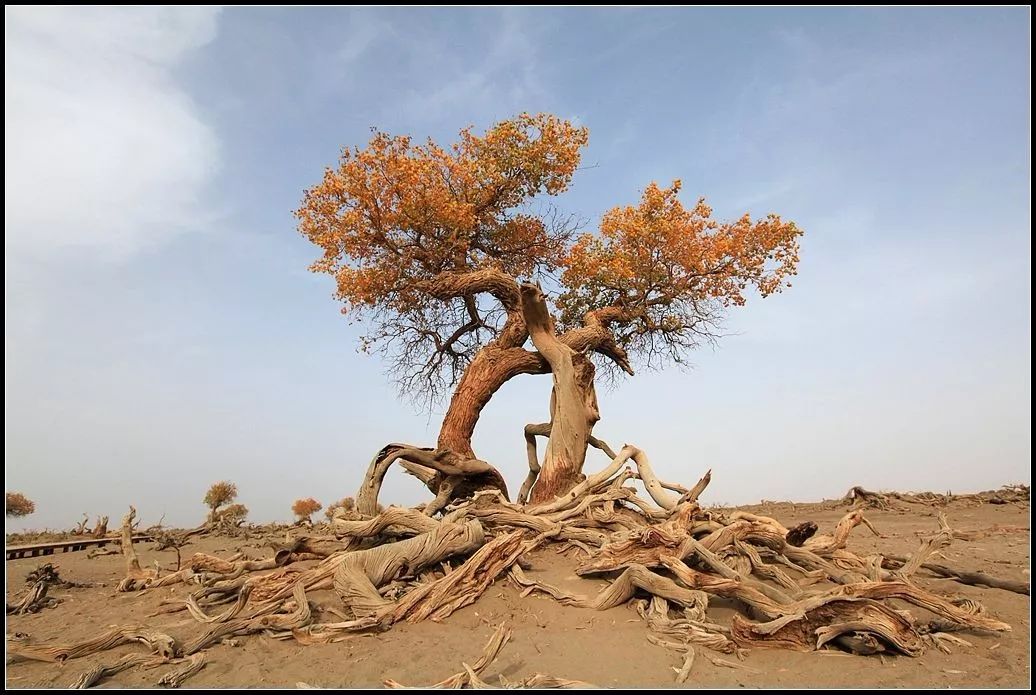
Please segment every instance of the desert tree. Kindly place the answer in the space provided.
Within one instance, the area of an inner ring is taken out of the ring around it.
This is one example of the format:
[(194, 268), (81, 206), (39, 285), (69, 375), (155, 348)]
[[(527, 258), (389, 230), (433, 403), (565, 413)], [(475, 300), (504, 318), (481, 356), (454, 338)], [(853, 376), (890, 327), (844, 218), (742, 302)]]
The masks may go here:
[(20, 492), (6, 492), (5, 505), (5, 515), (8, 517), (22, 517), (34, 513), (35, 509), (35, 503)]
[(322, 505), (316, 500), (312, 498), (302, 498), (294, 501), (292, 507), (292, 511), (298, 518), (299, 522), (308, 524), (311, 523), (311, 516), (322, 509)]
[(235, 484), (229, 481), (219, 481), (210, 486), (205, 495), (203, 501), (210, 509), (209, 517), (208, 521), (213, 522), (217, 521), (219, 516), (218, 512), (219, 508), (232, 502), (237, 497), (237, 488)]
[(333, 519), (339, 510), (346, 515), (352, 515), (355, 511), (355, 501), (353, 497), (345, 497), (332, 503), (325, 509), (325, 516), (329, 521)]
[[(391, 444), (376, 455), (356, 500), (359, 512), (372, 515), (386, 465), (399, 459), (437, 494), (427, 513), (483, 487), (507, 488), (497, 469), (475, 457), (471, 442), (480, 413), (501, 385), (518, 375), (554, 373), (556, 397), (560, 368), (575, 390), (565, 404), (552, 396), (551, 422), (532, 426), (533, 433), (549, 437), (543, 465), (530, 458), (531, 499), (544, 501), (568, 490), (579, 478), (597, 409), (593, 386), (596, 367), (633, 374), (635, 365), (654, 367), (685, 360), (690, 349), (715, 338), (726, 309), (744, 304), (751, 289), (763, 297), (780, 291), (797, 268), (799, 228), (773, 214), (754, 220), (748, 214), (727, 223), (715, 219), (703, 199), (686, 208), (679, 199), (680, 181), (664, 187), (649, 183), (637, 204), (616, 207), (604, 214), (596, 233), (582, 232), (574, 219), (559, 213), (552, 200), (569, 187), (589, 131), (556, 116), (523, 114), (478, 134), (466, 127), (450, 147), (375, 131), (367, 147), (346, 149), (317, 185), (307, 190), (297, 214), (300, 231), (324, 252), (310, 269), (333, 276), (344, 314), (366, 324), (361, 349), (382, 354), (402, 393), (431, 402), (452, 391), (435, 449)], [(557, 408), (577, 407), (581, 412), (559, 419)], [(530, 311), (535, 312), (539, 341), (530, 329)], [(574, 429), (551, 423), (588, 420)], [(542, 351), (549, 341), (554, 360)]]
[(247, 518), (249, 511), (247, 507), (243, 504), (232, 504), (218, 511), (218, 515), (220, 522), (226, 524), (234, 526), (240, 526)]

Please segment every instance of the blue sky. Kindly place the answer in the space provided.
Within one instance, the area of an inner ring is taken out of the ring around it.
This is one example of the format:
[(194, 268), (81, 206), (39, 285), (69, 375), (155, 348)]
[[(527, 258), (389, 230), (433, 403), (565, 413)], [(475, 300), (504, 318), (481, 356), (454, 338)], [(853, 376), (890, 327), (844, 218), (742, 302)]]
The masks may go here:
[[(234, 479), (255, 520), (287, 519), (292, 499), (311, 495), (326, 503), (355, 491), (371, 455), (390, 440), (434, 444), (442, 411), (419, 412), (398, 397), (377, 359), (355, 352), (361, 329), (339, 315), (330, 280), (306, 271), (318, 251), (296, 232), (291, 211), (343, 146), (366, 143), (370, 127), (448, 142), (465, 125), (485, 126), (523, 111), (557, 113), (591, 128), (583, 166), (560, 206), (595, 223), (604, 209), (634, 202), (647, 182), (683, 179), (685, 204), (703, 194), (721, 217), (777, 212), (804, 228), (800, 270), (793, 289), (731, 312), (719, 347), (693, 353), (691, 369), (639, 374), (600, 394), (603, 419), (595, 432), (615, 447), (629, 441), (646, 450), (661, 476), (690, 484), (709, 466), (715, 472), (706, 503), (837, 497), (850, 486), (964, 491), (1029, 480), (1031, 393), (1029, 9), (383, 9), (27, 8), (5, 9), (6, 486), (37, 500), (38, 513), (10, 527), (71, 526), (81, 513), (119, 515), (133, 502), (147, 522), (196, 523), (209, 482)], [(525, 472), (522, 425), (546, 419), (550, 379), (530, 376), (509, 382), (486, 410), (474, 440), (477, 455), (496, 464), (516, 489)], [(384, 491), (386, 500), (414, 504), (428, 496), (414, 480), (393, 472)]]

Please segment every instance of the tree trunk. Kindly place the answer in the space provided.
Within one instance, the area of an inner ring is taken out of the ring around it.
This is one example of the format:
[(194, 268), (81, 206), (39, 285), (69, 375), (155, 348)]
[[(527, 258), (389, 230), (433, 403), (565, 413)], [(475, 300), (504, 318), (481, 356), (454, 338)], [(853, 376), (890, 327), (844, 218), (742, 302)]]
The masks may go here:
[(442, 424), (438, 441), (438, 448), (473, 458), (472, 437), (481, 412), (499, 388), (510, 379), (524, 373), (545, 373), (540, 356), (520, 348), (503, 348), (488, 346), (478, 352), (466, 369), (454, 392)]
[(532, 342), (551, 367), (554, 383), (551, 398), (551, 430), (539, 477), (532, 489), (530, 502), (534, 504), (551, 500), (567, 492), (583, 479), (582, 470), (593, 426), (600, 418), (594, 384), (594, 366), (585, 354), (574, 350), (559, 340), (555, 332), (542, 292), (536, 286), (525, 284), (521, 286), (522, 309)]

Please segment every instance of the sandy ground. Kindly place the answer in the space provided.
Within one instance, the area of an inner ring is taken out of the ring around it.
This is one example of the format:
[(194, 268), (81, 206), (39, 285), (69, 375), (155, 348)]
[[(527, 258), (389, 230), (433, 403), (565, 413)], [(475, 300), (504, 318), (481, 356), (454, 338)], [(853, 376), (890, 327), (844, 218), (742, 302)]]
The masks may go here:
[[(482, 677), (493, 685), (501, 674), (512, 681), (537, 673), (586, 681), (605, 687), (676, 687), (673, 668), (682, 664), (678, 654), (647, 642), (648, 628), (628, 606), (602, 612), (562, 606), (543, 596), (521, 597), (507, 581), (497, 581), (476, 604), (460, 610), (441, 623), (400, 624), (384, 634), (357, 636), (336, 644), (309, 646), (257, 636), (240, 638), (240, 646), (218, 645), (208, 650), (208, 665), (184, 687), (254, 686), (295, 688), (299, 682), (322, 687), (371, 687), (389, 678), (407, 685), (429, 685), (461, 670), (461, 662), (473, 663), (496, 626), (505, 621), (513, 630), (512, 639)], [(970, 596), (1014, 629), (1006, 634), (958, 633), (973, 645), (954, 647), (952, 655), (931, 648), (921, 658), (853, 656), (834, 651), (804, 653), (755, 648), (742, 663), (748, 669), (734, 669), (713, 664), (708, 657), (733, 658), (701, 648), (685, 687), (1026, 687), (1030, 681), (1030, 605), (1028, 596), (930, 578), (922, 571), (917, 583), (939, 593)], [(7, 562), (7, 601), (25, 594), (25, 575), (45, 560), (54, 561), (64, 579), (104, 584), (93, 589), (55, 589), (63, 603), (40, 613), (7, 618), (7, 634), (26, 633), (33, 644), (65, 644), (89, 638), (110, 626), (138, 624), (158, 628), (181, 641), (203, 631), (185, 612), (148, 617), (164, 599), (183, 598), (190, 589), (182, 585), (134, 594), (115, 594), (114, 587), (124, 574), (122, 558), (115, 555), (88, 559), (86, 551)], [(944, 564), (1017, 580), (1029, 581), (1030, 514), (1028, 504), (970, 506), (956, 502), (946, 510), (952, 526), (959, 531), (985, 532), (974, 541), (956, 541), (945, 553)], [(858, 553), (910, 554), (918, 545), (917, 533), (937, 530), (935, 510), (911, 504), (911, 511), (869, 511), (868, 516), (885, 538), (874, 537), (863, 526), (855, 530), (848, 547)], [(92, 666), (141, 650), (127, 646), (60, 665), (36, 662), (9, 663), (6, 678), (7, 687), (66, 687)], [(604, 582), (575, 577), (575, 560), (548, 548), (532, 555), (533, 576), (590, 595)], [(845, 506), (780, 503), (744, 508), (777, 518), (788, 526), (807, 520), (816, 521), (824, 533), (846, 512)], [(207, 552), (226, 557), (239, 550), (256, 559), (269, 554), (260, 542), (205, 537), (184, 548), (184, 553)], [(99, 687), (152, 687), (170, 666), (150, 670), (134, 669), (105, 680)], [(139, 544), (142, 564), (175, 562), (173, 551), (151, 552), (148, 544)], [(339, 605), (333, 591), (310, 592), (309, 598), (317, 607)], [(719, 601), (710, 604), (710, 616), (726, 624), (734, 608)], [(319, 621), (336, 621), (334, 615), (316, 615)]]

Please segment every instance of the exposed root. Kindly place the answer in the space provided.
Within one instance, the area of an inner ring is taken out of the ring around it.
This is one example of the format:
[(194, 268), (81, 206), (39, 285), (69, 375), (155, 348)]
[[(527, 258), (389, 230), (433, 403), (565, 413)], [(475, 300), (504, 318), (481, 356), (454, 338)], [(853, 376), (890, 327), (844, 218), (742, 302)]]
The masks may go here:
[[(405, 569), (412, 573), (423, 567), (438, 563), (455, 555), (469, 553), (484, 543), (484, 531), (479, 521), (472, 521), (465, 524), (445, 524), (433, 531), (402, 541), (346, 554), (335, 570), (333, 576), (334, 588), (345, 604), (358, 618), (372, 615), (390, 606), (392, 602), (381, 596), (377, 589), (400, 574)], [(491, 545), (486, 545), (478, 551), (484, 552)]]
[(160, 664), (166, 660), (162, 657), (157, 657), (152, 654), (128, 654), (109, 665), (97, 665), (79, 676), (68, 688), (73, 689), (87, 689), (97, 684), (102, 680), (134, 667), (149, 664)]
[[(205, 633), (185, 644), (182, 651), (185, 656), (193, 655), (226, 637), (245, 635), (269, 631), (292, 631), (306, 626), (312, 621), (312, 614), (306, 598), (305, 588), (300, 584), (296, 584), (293, 591), (293, 605), (282, 602), (271, 602), (259, 607), (248, 617), (231, 619), (217, 623)], [(289, 613), (275, 612), (290, 606), (292, 609)]]
[[(538, 504), (512, 504), (497, 486), (471, 492), (460, 502), (451, 492), (423, 510), (365, 505), (370, 515), (344, 505), (329, 518), (332, 535), (306, 535), (273, 547), (272, 555), (259, 560), (194, 553), (171, 575), (142, 567), (132, 545), (135, 508), (122, 521), (122, 548), (127, 570), (119, 591), (135, 591), (185, 582), (199, 585), (185, 600), (166, 603), (157, 612), (184, 610), (205, 629), (182, 646), (187, 658), (159, 682), (174, 688), (204, 665), (203, 649), (229, 638), (260, 633), (304, 645), (340, 642), (365, 632), (390, 629), (399, 621), (441, 620), (477, 600), (504, 575), (525, 596), (541, 592), (561, 604), (603, 611), (627, 604), (646, 622), (650, 641), (678, 652), (683, 662), (674, 668), (677, 683), (688, 681), (697, 648), (739, 657), (750, 647), (773, 647), (806, 651), (837, 648), (861, 655), (893, 653), (914, 657), (933, 647), (942, 651), (971, 646), (953, 633), (966, 630), (999, 632), (1011, 629), (972, 600), (949, 599), (913, 583), (921, 569), (966, 583), (1029, 594), (1029, 585), (929, 563), (937, 550), (966, 537), (940, 515), (940, 531), (924, 538), (911, 557), (858, 556), (849, 547), (853, 529), (862, 524), (878, 535), (860, 507), (845, 514), (828, 534), (809, 521), (789, 530), (776, 519), (741, 511), (703, 510), (696, 500), (711, 480), (711, 470), (689, 489), (659, 480), (641, 449), (627, 444), (616, 454), (603, 442), (593, 440), (612, 458), (604, 469), (579, 481), (569, 492)], [(82, 643), (51, 647), (8, 641), (12, 658), (60, 662), (138, 641), (150, 647), (147, 655), (132, 655), (83, 674), (75, 683), (84, 688), (132, 666), (170, 662), (177, 654), (175, 641), (162, 633), (132, 627), (114, 629)], [(540, 580), (522, 557), (543, 545), (578, 554), (577, 574), (607, 580), (603, 589), (589, 597)], [(423, 479), (439, 476), (439, 491), (448, 487), (456, 459), (436, 452), (393, 444), (374, 464), (403, 460)], [(477, 661), (430, 688), (491, 687), (482, 677), (511, 634), (501, 625)], [(305, 592), (333, 588), (343, 606), (321, 610), (341, 618), (335, 622), (315, 622)], [(29, 594), (14, 610), (24, 612), (44, 604), (58, 573), (40, 567)], [(585, 683), (537, 675), (512, 683), (499, 679), (507, 687), (588, 687)], [(722, 625), (709, 618), (709, 601), (730, 600), (739, 613)], [(858, 490), (852, 498), (863, 506), (903, 501), (902, 496)], [(916, 620), (899, 602), (905, 602), (937, 616), (927, 622)], [(651, 499), (641, 499), (628, 481), (642, 479)], [(547, 425), (529, 425), (526, 437), (541, 436)], [(722, 665), (741, 665), (712, 657), (704, 657)], [(1015, 500), (1029, 491), (1012, 488)], [(441, 502), (442, 517), (431, 517)]]
[(817, 523), (810, 521), (799, 524), (788, 531), (785, 537), (788, 544), (796, 547), (800, 547), (808, 540), (815, 535), (818, 529)]
[(8, 644), (8, 655), (19, 659), (59, 663), (107, 650), (128, 643), (139, 642), (148, 647), (153, 653), (165, 658), (172, 658), (176, 652), (176, 643), (168, 634), (137, 627), (125, 627), (111, 629), (95, 638), (71, 645), (52, 646)]
[(417, 622), (426, 619), (441, 620), (456, 610), (477, 600), (493, 581), (516, 563), (520, 555), (534, 548), (540, 542), (540, 538), (529, 541), (523, 541), (521, 532), (513, 532), (499, 537), (487, 543), (477, 551), (462, 565), (439, 580), (419, 586), (405, 595), (386, 615), (394, 622), (404, 619), (410, 622)]
[(190, 677), (198, 672), (205, 666), (206, 660), (204, 653), (197, 653), (185, 659), (181, 665), (165, 674), (159, 679), (158, 683), (159, 687), (178, 688)]
[(847, 493), (843, 499), (843, 501), (852, 505), (854, 509), (863, 508), (873, 508), (883, 510), (888, 510), (891, 506), (891, 501), (887, 495), (880, 493), (866, 490), (859, 486), (853, 486)]
[[(1001, 589), (1025, 595), (1030, 595), (1030, 583), (1000, 578), (978, 572), (974, 572), (952, 568), (942, 564), (922, 563), (920, 567), (938, 576), (954, 580), (962, 584)], [(882, 557), (882, 567), (894, 569), (902, 566), (907, 562), (907, 558), (896, 556)]]

